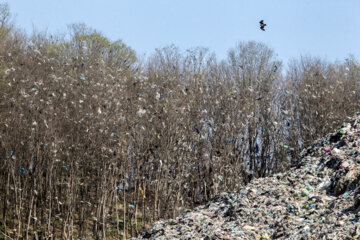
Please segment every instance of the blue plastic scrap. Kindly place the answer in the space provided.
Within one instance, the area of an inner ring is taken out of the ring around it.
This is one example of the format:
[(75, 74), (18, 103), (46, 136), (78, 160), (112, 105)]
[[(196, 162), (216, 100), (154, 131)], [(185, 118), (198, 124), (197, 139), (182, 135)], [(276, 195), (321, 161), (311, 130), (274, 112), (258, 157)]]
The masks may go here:
[(194, 128), (199, 135), (200, 133), (200, 131), (196, 125), (195, 124)]

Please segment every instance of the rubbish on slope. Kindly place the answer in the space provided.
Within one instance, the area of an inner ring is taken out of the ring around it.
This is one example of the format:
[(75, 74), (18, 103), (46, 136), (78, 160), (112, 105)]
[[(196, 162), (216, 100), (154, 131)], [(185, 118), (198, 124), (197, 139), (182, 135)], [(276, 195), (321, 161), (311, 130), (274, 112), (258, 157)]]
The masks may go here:
[(303, 150), (300, 155), (301, 157), (292, 169), (284, 173), (280, 173), (266, 178), (255, 179), (235, 193), (220, 193), (206, 204), (170, 220), (156, 222), (151, 229), (134, 239), (326, 239), (359, 239), (360, 212), (360, 114), (351, 120), (344, 128), (317, 141), (311, 146)]

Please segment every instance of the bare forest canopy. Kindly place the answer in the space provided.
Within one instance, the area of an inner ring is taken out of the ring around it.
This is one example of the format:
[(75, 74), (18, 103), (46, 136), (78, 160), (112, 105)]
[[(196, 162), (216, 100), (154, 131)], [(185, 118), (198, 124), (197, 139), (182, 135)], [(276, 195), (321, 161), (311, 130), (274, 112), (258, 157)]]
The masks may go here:
[(27, 37), (10, 23), (7, 6), (2, 4), (0, 10), (0, 238), (10, 237), (14, 239), (74, 238), (101, 239), (124, 238), (136, 235), (157, 219), (177, 216), (185, 210), (207, 201), (221, 191), (233, 191), (254, 178), (267, 176), (288, 169), (296, 160), (298, 154), (303, 147), (336, 128), (360, 109), (360, 64), (352, 56), (342, 62), (328, 62), (324, 58), (302, 57), (290, 63), (286, 73), (282, 73), (283, 66), (272, 49), (260, 42), (241, 42), (229, 50), (227, 60), (219, 61), (206, 49), (201, 47), (182, 51), (174, 45), (158, 49), (147, 59), (139, 60), (134, 50), (121, 41), (111, 41), (100, 33), (81, 24), (70, 25), (68, 39), (39, 33)]

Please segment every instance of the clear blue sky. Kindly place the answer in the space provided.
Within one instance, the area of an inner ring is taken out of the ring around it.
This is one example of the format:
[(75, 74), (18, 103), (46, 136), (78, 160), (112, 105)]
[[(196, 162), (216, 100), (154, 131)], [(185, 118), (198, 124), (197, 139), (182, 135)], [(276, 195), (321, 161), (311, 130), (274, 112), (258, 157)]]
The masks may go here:
[[(237, 42), (253, 40), (262, 42), (273, 48), (280, 58), (286, 63), (288, 59), (308, 54), (326, 58), (331, 61), (345, 59), (349, 54), (353, 54), (358, 60), (360, 56), (360, 0), (256, 0), (125, 0), (8, 0), (9, 5), (17, 26), (31, 33), (34, 27), (39, 31), (47, 29), (49, 33), (64, 32), (68, 24), (81, 22), (100, 31), (106, 36), (113, 40), (121, 39), (140, 54), (151, 54), (155, 49), (172, 43), (183, 49), (199, 46), (208, 47), (221, 59), (226, 57), (228, 49), (234, 46)], [(268, 25), (265, 32), (259, 30), (259, 22), (263, 18)]]

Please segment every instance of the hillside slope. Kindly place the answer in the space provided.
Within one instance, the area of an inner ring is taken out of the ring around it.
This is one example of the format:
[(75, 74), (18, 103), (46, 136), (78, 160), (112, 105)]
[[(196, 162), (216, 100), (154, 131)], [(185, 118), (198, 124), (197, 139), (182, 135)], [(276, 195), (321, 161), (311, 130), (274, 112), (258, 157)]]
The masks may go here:
[(235, 193), (221, 193), (214, 198), (206, 205), (197, 208), (190, 212), (184, 213), (175, 219), (156, 222), (150, 230), (136, 239), (291, 239), (359, 239), (360, 233), (360, 181), (360, 113), (352, 119), (339, 130), (317, 141), (311, 146), (302, 151), (297, 164), (287, 172), (260, 179), (256, 179)]

